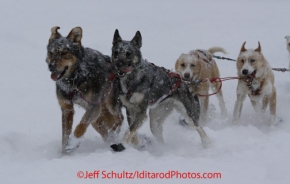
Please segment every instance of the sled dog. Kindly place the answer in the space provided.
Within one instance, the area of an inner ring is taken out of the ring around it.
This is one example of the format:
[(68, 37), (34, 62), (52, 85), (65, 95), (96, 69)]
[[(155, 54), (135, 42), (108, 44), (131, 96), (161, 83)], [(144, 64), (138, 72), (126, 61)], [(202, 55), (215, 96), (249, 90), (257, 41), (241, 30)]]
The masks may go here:
[[(71, 30), (67, 37), (63, 37), (58, 31), (59, 27), (53, 27), (51, 30), (51, 34), (47, 48), (47, 55), (46, 60), (49, 70), (51, 73), (51, 78), (56, 84), (56, 94), (62, 113), (62, 152), (67, 153), (72, 151), (80, 145), (80, 139), (84, 134), (89, 124), (99, 133), (105, 141), (108, 141), (110, 136), (112, 137), (119, 132), (120, 127), (122, 123), (123, 117), (121, 113), (121, 105), (116, 96), (118, 85), (117, 79), (115, 82), (108, 79), (112, 70), (111, 61), (109, 56), (104, 55), (98, 51), (88, 48), (83, 47), (81, 42), (82, 36), (82, 31), (81, 27), (76, 27)], [(80, 122), (76, 127), (73, 133), (72, 132), (74, 109), (75, 104), (80, 106), (86, 110)]]
[(149, 108), (150, 127), (152, 132), (157, 139), (158, 142), (165, 143), (162, 134), (162, 125), (166, 117), (175, 109), (184, 115), (187, 121), (191, 126), (195, 127), (199, 134), (204, 147), (210, 142), (205, 132), (198, 122), (199, 118), (200, 108), (199, 101), (197, 95), (192, 95), (185, 83), (181, 82), (181, 77), (176, 73), (171, 72), (163, 68), (157, 66), (143, 59), (141, 53), (142, 39), (141, 34), (138, 30), (131, 41), (123, 40), (116, 29), (113, 39), (112, 53), (111, 57), (116, 69), (119, 78), (121, 89), (120, 99), (122, 103), (126, 108), (129, 127), (124, 136), (125, 143), (131, 143), (134, 145), (142, 145), (142, 142), (138, 138), (137, 133), (137, 129), (142, 125), (144, 120), (147, 116), (145, 111)]
[(233, 116), (233, 122), (238, 125), (241, 114), (244, 100), (247, 94), (250, 99), (255, 111), (259, 113), (264, 112), (269, 104), (270, 108), (270, 121), (271, 125), (275, 125), (277, 123), (276, 118), (276, 90), (274, 84), (274, 75), (270, 66), (261, 51), (260, 41), (258, 44), (258, 48), (254, 49), (246, 49), (245, 46), (245, 41), (241, 48), (240, 53), (237, 60), (237, 73), (240, 78), (238, 82), (237, 90), (236, 91), (237, 95), (237, 99), (235, 103), (234, 111)]
[[(175, 71), (181, 75), (183, 80), (190, 82), (203, 79), (208, 79), (220, 77), (219, 69), (215, 61), (211, 55), (217, 52), (221, 52), (225, 54), (227, 52), (223, 48), (219, 47), (213, 47), (207, 50), (192, 50), (187, 54), (181, 54), (177, 60), (175, 64)], [(193, 94), (193, 95), (197, 93), (200, 94), (199, 98), (201, 106), (200, 120), (199, 122), (203, 125), (206, 121), (207, 113), (209, 101), (209, 96), (207, 96), (209, 93), (210, 86), (213, 92), (217, 91), (220, 87), (221, 83), (217, 82), (212, 83), (206, 82), (208, 83), (202, 83), (196, 86), (196, 85), (189, 83), (188, 87)], [(225, 107), (225, 103), (223, 98), (222, 89), (216, 94), (218, 99), (221, 110), (221, 114), (224, 116), (228, 113)]]

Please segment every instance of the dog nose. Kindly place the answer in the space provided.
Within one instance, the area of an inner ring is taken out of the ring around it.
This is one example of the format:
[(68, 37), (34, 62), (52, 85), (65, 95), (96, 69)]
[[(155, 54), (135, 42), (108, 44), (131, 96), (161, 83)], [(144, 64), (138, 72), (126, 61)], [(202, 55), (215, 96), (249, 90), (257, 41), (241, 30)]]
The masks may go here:
[(189, 73), (185, 73), (184, 76), (185, 80), (186, 79), (190, 78), (190, 74)]
[(243, 69), (242, 72), (243, 75), (247, 75), (248, 74), (248, 70), (247, 69)]
[(119, 68), (123, 66), (123, 62), (120, 61), (116, 63), (116, 66)]
[(50, 63), (48, 67), (49, 67), (49, 69), (51, 72), (56, 70), (56, 65), (54, 63)]

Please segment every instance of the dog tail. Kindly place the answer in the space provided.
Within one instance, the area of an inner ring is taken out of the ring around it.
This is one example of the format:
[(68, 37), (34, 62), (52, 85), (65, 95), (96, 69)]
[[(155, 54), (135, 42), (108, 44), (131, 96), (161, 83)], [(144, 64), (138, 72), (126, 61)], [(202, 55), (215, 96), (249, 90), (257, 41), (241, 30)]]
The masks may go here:
[(227, 54), (227, 53), (224, 48), (220, 47), (212, 47), (208, 49), (208, 53), (209, 51), (212, 55), (213, 54), (217, 52), (221, 52), (225, 54)]

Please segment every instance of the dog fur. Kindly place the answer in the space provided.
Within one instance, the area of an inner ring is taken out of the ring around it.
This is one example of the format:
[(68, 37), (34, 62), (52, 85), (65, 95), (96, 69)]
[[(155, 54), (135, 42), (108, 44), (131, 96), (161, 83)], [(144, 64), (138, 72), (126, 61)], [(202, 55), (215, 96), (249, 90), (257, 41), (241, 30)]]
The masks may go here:
[[(137, 129), (142, 125), (144, 120), (147, 116), (146, 112), (149, 107), (150, 129), (159, 142), (164, 143), (164, 140), (162, 134), (162, 125), (167, 115), (171, 113), (174, 108), (179, 112), (182, 113), (191, 126), (195, 127), (199, 134), (202, 142), (204, 146), (207, 146), (210, 141), (203, 129), (198, 122), (200, 110), (199, 100), (195, 94), (195, 96), (191, 95), (190, 91), (185, 83), (181, 83), (180, 87), (175, 90), (168, 96), (166, 96), (178, 79), (176, 78), (170, 78), (164, 70), (150, 63), (143, 59), (140, 49), (142, 45), (142, 39), (141, 34), (138, 30), (131, 41), (124, 41), (120, 36), (118, 31), (116, 29), (113, 40), (112, 54), (111, 58), (115, 66), (120, 79), (121, 90), (120, 98), (123, 104), (126, 108), (129, 127), (124, 136), (124, 142), (136, 145), (141, 145), (137, 135)], [(131, 95), (127, 95), (131, 92)], [(155, 102), (154, 104), (150, 102)]]
[[(289, 59), (290, 57), (290, 36), (285, 36), (286, 42), (286, 50), (287, 48), (289, 55)], [(290, 59), (289, 61), (289, 70), (290, 68)]]
[[(118, 81), (112, 82), (107, 82), (107, 79), (110, 73), (113, 69), (110, 58), (95, 50), (88, 48), (84, 48), (81, 43), (82, 35), (82, 29), (78, 27), (73, 28), (67, 37), (62, 37), (58, 31), (59, 27), (53, 27), (51, 30), (51, 34), (47, 48), (47, 56), (46, 61), (51, 73), (51, 77), (56, 83), (56, 91), (57, 97), (62, 113), (62, 152), (65, 153), (70, 152), (77, 148), (80, 142), (80, 139), (84, 134), (89, 124), (92, 124), (95, 130), (100, 133), (105, 142), (109, 140), (110, 136), (114, 136), (118, 133), (123, 120), (123, 117), (121, 113), (121, 104), (117, 98), (118, 86)], [(75, 129), (74, 133), (71, 134), (73, 123), (74, 107), (75, 103), (86, 110), (80, 122)], [(74, 93), (76, 89), (81, 92), (83, 96)], [(99, 102), (101, 103), (91, 104), (87, 102)], [(101, 102), (101, 98), (105, 98), (107, 94), (107, 98)]]
[[(211, 55), (217, 52), (221, 52), (225, 54), (227, 52), (223, 48), (219, 47), (213, 47), (207, 50), (192, 50), (187, 54), (181, 54), (177, 60), (175, 64), (175, 71), (181, 75), (184, 80), (189, 82), (202, 79), (220, 77), (219, 69), (215, 61)], [(213, 92), (217, 91), (220, 87), (221, 83), (217, 82), (213, 83), (207, 83), (202, 83), (196, 86), (195, 84), (189, 84), (189, 88), (193, 95), (197, 93), (204, 95), (208, 95), (210, 86)], [(206, 122), (209, 100), (209, 96), (199, 96), (199, 98), (201, 105), (200, 123), (203, 124)], [(222, 88), (216, 95), (218, 99), (221, 110), (221, 113), (224, 117), (227, 113), (225, 106), (224, 98), (223, 100)]]
[[(251, 101), (252, 105), (257, 113), (264, 113), (269, 103), (270, 109), (270, 124), (273, 125), (277, 124), (276, 117), (276, 90), (274, 84), (274, 75), (271, 68), (261, 52), (260, 41), (257, 49), (245, 49), (245, 41), (241, 48), (240, 53), (237, 60), (237, 72), (239, 77), (244, 79), (238, 80), (237, 93), (237, 99), (235, 105), (233, 116), (233, 120), (234, 124), (238, 124), (241, 114), (244, 100), (247, 94)], [(254, 78), (250, 85), (247, 86), (246, 78), (254, 73), (256, 73)]]

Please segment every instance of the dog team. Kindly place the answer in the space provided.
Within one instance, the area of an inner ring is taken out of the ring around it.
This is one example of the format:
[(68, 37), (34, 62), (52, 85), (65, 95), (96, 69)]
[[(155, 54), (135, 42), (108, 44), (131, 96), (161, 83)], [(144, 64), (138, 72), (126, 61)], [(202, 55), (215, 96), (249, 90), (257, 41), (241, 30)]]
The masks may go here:
[[(102, 137), (104, 141), (110, 143), (115, 152), (124, 150), (122, 143), (126, 145), (130, 144), (138, 148), (146, 145), (146, 139), (139, 139), (137, 132), (147, 117), (148, 108), (151, 131), (159, 143), (164, 143), (162, 132), (164, 120), (174, 109), (181, 114), (186, 124), (196, 129), (200, 136), (203, 147), (207, 147), (211, 142), (207, 135), (202, 127), (206, 122), (209, 100), (209, 88), (216, 92), (222, 116), (227, 115), (220, 82), (200, 82), (204, 79), (221, 78), (218, 67), (212, 55), (217, 52), (227, 53), (222, 47), (213, 47), (207, 50), (192, 50), (185, 54), (181, 54), (175, 64), (175, 72), (160, 67), (143, 59), (141, 51), (142, 43), (142, 35), (138, 30), (131, 41), (123, 40), (116, 29), (113, 38), (111, 56), (104, 55), (99, 51), (84, 47), (82, 43), (82, 27), (74, 27), (66, 37), (62, 36), (58, 31), (59, 27), (52, 27), (51, 34), (48, 42), (46, 62), (51, 73), (51, 78), (56, 84), (56, 94), (62, 113), (62, 153), (69, 153), (73, 151), (79, 146), (81, 138), (90, 124)], [(274, 75), (271, 68), (262, 53), (260, 42), (256, 49), (245, 49), (245, 41), (242, 46), (236, 63), (238, 76), (237, 97), (235, 104), (233, 116), (233, 124), (239, 124), (244, 99), (248, 96), (256, 112), (264, 113), (269, 103), (270, 111), (270, 125), (277, 125), (276, 114), (276, 90), (274, 84)], [(74, 105), (78, 105), (85, 109), (85, 114), (72, 133), (74, 110)], [(120, 144), (116, 144), (119, 140), (118, 136), (124, 117), (121, 110), (122, 106), (126, 108), (126, 115), (129, 126)], [(287, 48), (290, 54), (290, 36), (286, 36), (287, 42)]]

